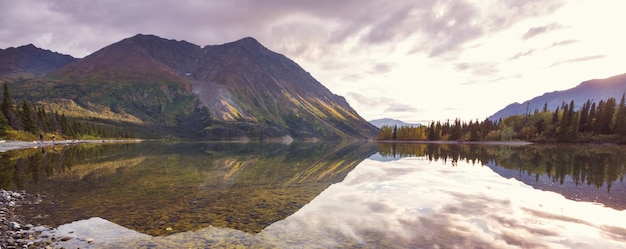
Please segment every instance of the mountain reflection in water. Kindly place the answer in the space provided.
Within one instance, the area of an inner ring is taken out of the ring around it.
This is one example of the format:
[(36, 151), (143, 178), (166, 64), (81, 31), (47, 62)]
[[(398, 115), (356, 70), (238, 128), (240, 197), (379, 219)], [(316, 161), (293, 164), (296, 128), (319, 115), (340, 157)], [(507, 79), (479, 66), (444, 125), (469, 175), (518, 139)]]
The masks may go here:
[(289, 145), (274, 143), (202, 143), (198, 142), (176, 143), (145, 142), (134, 144), (97, 144), (73, 147), (59, 147), (56, 152), (16, 151), (2, 154), (2, 158), (9, 167), (3, 168), (2, 188), (25, 190), (32, 193), (46, 193), (54, 204), (44, 203), (19, 211), (29, 222), (45, 224), (54, 227), (78, 220), (100, 217), (117, 224), (149, 235), (165, 235), (208, 227), (226, 227), (252, 233), (260, 232), (265, 227), (292, 214), (330, 185), (341, 180), (361, 161), (377, 151), (375, 145), (368, 143), (334, 144), (324, 143), (296, 143)]

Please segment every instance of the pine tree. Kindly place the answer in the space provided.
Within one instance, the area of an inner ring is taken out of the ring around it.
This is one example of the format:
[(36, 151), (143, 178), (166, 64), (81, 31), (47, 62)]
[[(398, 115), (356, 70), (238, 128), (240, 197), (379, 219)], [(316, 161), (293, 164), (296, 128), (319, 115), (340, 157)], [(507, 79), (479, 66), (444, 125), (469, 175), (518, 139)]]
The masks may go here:
[(0, 110), (4, 115), (7, 120), (10, 127), (15, 130), (20, 130), (22, 129), (20, 121), (17, 115), (17, 112), (16, 107), (10, 94), (7, 83), (5, 83), (3, 87), (4, 87), (3, 100), (1, 104), (0, 105)]
[(24, 131), (29, 132), (35, 134), (39, 132), (39, 130), (37, 127), (33, 114), (32, 108), (28, 100), (25, 100), (22, 105), (21, 108), (20, 117), (23, 127)]
[(579, 132), (585, 132), (589, 130), (588, 128), (589, 126), (590, 121), (589, 120), (590, 116), (591, 100), (587, 100), (583, 105), (581, 109), (579, 110), (580, 114), (578, 129)]
[(615, 119), (615, 125), (614, 130), (615, 134), (619, 135), (620, 136), (626, 136), (626, 93), (624, 93), (621, 98), (620, 102), (617, 108), (617, 111)]
[(598, 120), (598, 129), (599, 127), (598, 133), (601, 134), (612, 134), (613, 132), (613, 117), (615, 113), (616, 103), (616, 102), (615, 98), (610, 98), (605, 102), (604, 106), (600, 112), (600, 116)]
[(5, 117), (4, 115), (0, 115), (0, 136), (5, 136), (10, 129), (11, 129), (9, 125), (8, 121)]

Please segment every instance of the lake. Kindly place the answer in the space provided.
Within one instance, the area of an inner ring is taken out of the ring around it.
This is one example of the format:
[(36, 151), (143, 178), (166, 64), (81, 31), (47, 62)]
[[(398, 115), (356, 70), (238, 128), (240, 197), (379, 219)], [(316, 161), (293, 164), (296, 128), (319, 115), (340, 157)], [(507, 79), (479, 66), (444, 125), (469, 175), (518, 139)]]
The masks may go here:
[(24, 207), (16, 211), (29, 223), (46, 225), (55, 229), (46, 233), (74, 238), (56, 245), (68, 248), (204, 248), (208, 247), (301, 248), (626, 248), (626, 184), (623, 180), (626, 166), (626, 147), (593, 145), (526, 145), (335, 143), (291, 143), (141, 142), (142, 143), (92, 144), (0, 152), (0, 188), (12, 190), (19, 189), (47, 195), (39, 204)]

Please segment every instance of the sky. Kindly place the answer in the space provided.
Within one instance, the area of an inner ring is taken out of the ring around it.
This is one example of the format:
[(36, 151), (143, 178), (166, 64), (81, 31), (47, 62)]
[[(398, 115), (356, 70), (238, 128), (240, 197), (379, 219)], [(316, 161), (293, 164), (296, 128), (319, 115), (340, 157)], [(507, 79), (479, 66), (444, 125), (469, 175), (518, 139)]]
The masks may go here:
[(0, 48), (16, 47), (32, 43), (38, 47), (81, 58), (106, 46), (137, 34), (153, 34), (167, 39), (184, 40), (201, 46), (227, 43), (246, 37), (253, 37), (269, 49), (291, 58), (332, 92), (345, 97), (351, 106), (365, 119), (393, 118), (409, 122), (427, 123), (434, 120), (483, 120), (512, 102), (522, 102), (547, 92), (569, 89), (584, 81), (626, 73), (621, 66), (626, 55), (626, 36), (624, 32), (626, 1), (616, 0), (348, 0), (341, 1), (325, 0), (308, 1), (302, 0), (109, 0), (105, 1), (59, 0), (0, 0)]

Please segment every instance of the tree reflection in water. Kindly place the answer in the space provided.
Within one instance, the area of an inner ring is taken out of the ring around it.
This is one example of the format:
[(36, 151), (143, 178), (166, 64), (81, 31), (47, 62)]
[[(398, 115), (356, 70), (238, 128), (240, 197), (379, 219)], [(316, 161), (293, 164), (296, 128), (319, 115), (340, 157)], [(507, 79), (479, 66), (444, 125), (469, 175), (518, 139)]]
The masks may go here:
[(504, 177), (517, 179), (536, 188), (560, 193), (569, 199), (603, 203), (607, 206), (622, 210), (626, 209), (626, 184), (624, 184), (624, 176), (626, 172), (626, 148), (622, 146), (590, 145), (512, 145), (412, 143), (399, 144), (389, 143), (378, 143), (379, 155), (390, 158), (413, 157), (426, 157), (432, 161), (440, 161), (455, 166), (457, 161), (465, 161), (469, 163), (485, 165)]

